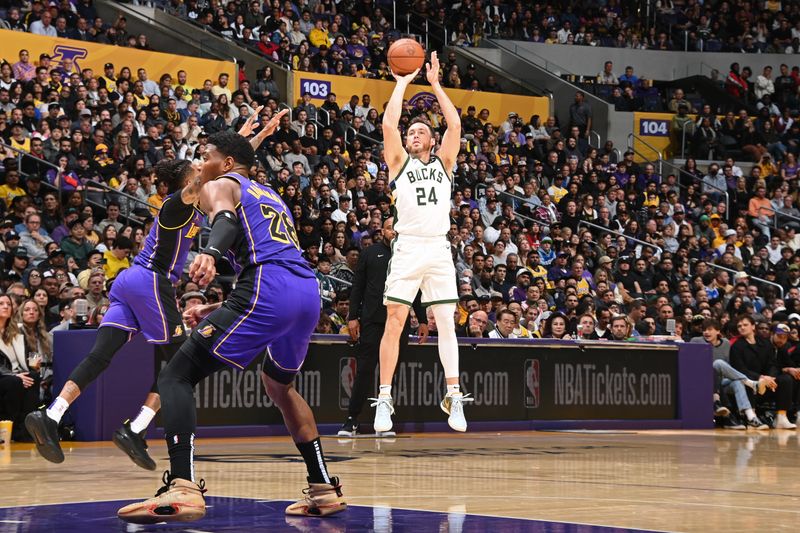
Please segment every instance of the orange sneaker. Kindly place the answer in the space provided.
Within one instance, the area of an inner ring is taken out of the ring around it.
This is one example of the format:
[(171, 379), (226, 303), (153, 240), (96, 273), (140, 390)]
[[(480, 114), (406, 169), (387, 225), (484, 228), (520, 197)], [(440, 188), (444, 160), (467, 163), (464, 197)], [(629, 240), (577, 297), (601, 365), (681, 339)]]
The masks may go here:
[(206, 507), (203, 495), (206, 491), (204, 479), (199, 484), (180, 478), (170, 479), (169, 471), (165, 471), (163, 477), (164, 486), (158, 490), (154, 497), (144, 501), (131, 504), (119, 509), (118, 516), (121, 520), (131, 523), (140, 524), (152, 524), (162, 522), (185, 522), (198, 520), (204, 517), (206, 513)]
[(285, 511), (287, 515), (302, 516), (311, 516), (320, 517), (329, 515), (343, 511), (348, 507), (343, 497), (340, 483), (338, 478), (333, 477), (330, 484), (326, 483), (309, 483), (309, 488), (302, 490), (305, 495), (304, 499), (294, 503), (287, 507)]

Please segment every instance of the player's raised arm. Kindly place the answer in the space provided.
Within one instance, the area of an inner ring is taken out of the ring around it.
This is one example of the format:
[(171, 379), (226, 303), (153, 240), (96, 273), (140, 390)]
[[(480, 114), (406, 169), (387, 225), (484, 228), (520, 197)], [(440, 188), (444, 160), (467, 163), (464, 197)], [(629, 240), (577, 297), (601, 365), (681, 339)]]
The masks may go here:
[(447, 172), (450, 173), (455, 163), (460, 148), (461, 130), (461, 120), (458, 111), (449, 98), (442, 87), (439, 81), (439, 74), (440, 66), (437, 54), (435, 51), (431, 53), (431, 59), (427, 66), (427, 79), (431, 86), (433, 92), (436, 96), (447, 124), (447, 128), (441, 142), (441, 148), (436, 154), (442, 161)]
[[(290, 111), (288, 109), (284, 109), (272, 116), (272, 117), (255, 136), (250, 139), (249, 141), (254, 150), (258, 149), (265, 139), (273, 134), (280, 124), (280, 119)], [(260, 112), (264, 107), (259, 105), (242, 126), (238, 132), (238, 134), (248, 138), (257, 127), (256, 121)]]
[(208, 182), (202, 187), (200, 195), (200, 204), (212, 222), (212, 227), (207, 245), (203, 251), (197, 255), (190, 268), (189, 275), (196, 282), (203, 286), (211, 282), (216, 274), (215, 266), (216, 262), (235, 242), (238, 232), (238, 217), (236, 213), (236, 194), (238, 190), (238, 183), (228, 179), (221, 179)]
[(389, 171), (390, 175), (394, 175), (404, 163), (407, 156), (399, 130), (399, 123), (402, 112), (403, 97), (407, 88), (419, 73), (419, 68), (412, 73), (404, 76), (400, 76), (393, 73), (397, 82), (386, 108), (383, 119), (382, 128), (384, 139), (384, 155)]

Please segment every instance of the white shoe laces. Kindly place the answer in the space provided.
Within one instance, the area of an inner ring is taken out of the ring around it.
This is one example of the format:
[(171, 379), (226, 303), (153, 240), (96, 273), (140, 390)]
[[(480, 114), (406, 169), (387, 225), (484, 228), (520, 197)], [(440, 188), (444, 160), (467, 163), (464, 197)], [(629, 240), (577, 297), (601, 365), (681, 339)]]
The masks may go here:
[(469, 402), (473, 402), (474, 398), (470, 397), (472, 394), (467, 394), (465, 395), (455, 395), (449, 396), (450, 400), (450, 406), (451, 412), (456, 411), (458, 415), (463, 416), (463, 404)]
[(383, 398), (380, 397), (376, 398), (367, 398), (374, 403), (370, 403), (370, 407), (377, 407), (378, 411), (380, 411), (382, 407), (389, 410), (389, 414), (394, 414), (394, 409), (393, 404), (391, 398)]

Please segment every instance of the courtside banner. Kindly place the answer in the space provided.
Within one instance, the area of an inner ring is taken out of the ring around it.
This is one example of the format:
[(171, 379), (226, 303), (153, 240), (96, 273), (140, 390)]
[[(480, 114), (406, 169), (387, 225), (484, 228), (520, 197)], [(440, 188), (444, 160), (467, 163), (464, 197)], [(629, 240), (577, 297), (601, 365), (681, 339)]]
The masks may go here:
[[(602, 342), (587, 345), (521, 344), (461, 344), (461, 388), (475, 400), (466, 407), (468, 421), (585, 420), (672, 420), (678, 418), (678, 349), (676, 345), (617, 344)], [(226, 368), (198, 384), (195, 395), (199, 426), (218, 426), (282, 424), (281, 415), (263, 390), (257, 361), (244, 371)], [(294, 383), (314, 411), (318, 423), (340, 423), (346, 416), (356, 372), (355, 348), (341, 341), (328, 343), (312, 342), (305, 365)], [(411, 344), (401, 355), (393, 385), (397, 422), (442, 422), (446, 418), (438, 406), (446, 387), (434, 338), (425, 345)], [(366, 405), (361, 412), (372, 416), (372, 410)], [(165, 363), (157, 359), (157, 369)]]
[[(350, 96), (369, 94), (371, 98), (371, 105), (381, 113), (389, 99), (395, 86), (395, 82), (388, 81), (296, 71), (292, 73), (293, 93), (298, 102), (306, 91), (310, 93), (315, 104), (319, 107), (330, 93), (336, 94), (336, 101), (340, 108), (349, 102)], [(533, 115), (539, 115), (543, 122), (549, 115), (549, 99), (545, 97), (538, 97), (444, 88), (445, 92), (462, 114), (466, 114), (468, 106), (474, 105), (478, 112), (485, 107), (490, 111), (489, 121), (499, 123), (505, 120), (510, 112), (517, 112), (525, 122)], [(422, 99), (429, 103), (436, 99), (429, 85), (410, 85), (405, 96), (411, 105), (415, 105), (417, 100)]]
[(1, 58), (11, 64), (19, 61), (19, 50), (24, 49), (30, 51), (30, 61), (37, 65), (40, 54), (47, 53), (52, 57), (51, 65), (58, 65), (65, 59), (71, 59), (78, 70), (92, 68), (95, 76), (102, 75), (104, 63), (113, 63), (117, 74), (124, 65), (130, 68), (135, 80), (137, 68), (145, 68), (149, 79), (157, 83), (162, 74), (170, 73), (175, 81), (178, 70), (185, 70), (187, 74), (187, 84), (193, 87), (201, 87), (205, 79), (217, 80), (219, 74), (227, 73), (233, 81), (237, 79), (237, 69), (235, 64), (230, 62), (202, 59), (186, 56), (141, 50), (125, 47), (100, 44), (77, 40), (54, 38), (7, 30), (0, 30), (0, 42), (4, 43), (0, 50)]

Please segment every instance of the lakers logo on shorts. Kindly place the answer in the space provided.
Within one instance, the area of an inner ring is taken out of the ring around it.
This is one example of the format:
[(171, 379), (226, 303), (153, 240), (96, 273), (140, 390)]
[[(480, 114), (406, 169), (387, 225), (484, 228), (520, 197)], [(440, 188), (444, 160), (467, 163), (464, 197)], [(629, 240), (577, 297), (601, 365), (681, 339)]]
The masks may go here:
[(177, 327), (176, 325), (173, 335), (173, 337), (177, 337), (183, 335), (183, 327), (179, 325)]
[(198, 333), (205, 338), (209, 338), (214, 332), (215, 330), (214, 326), (209, 324), (198, 330)]

